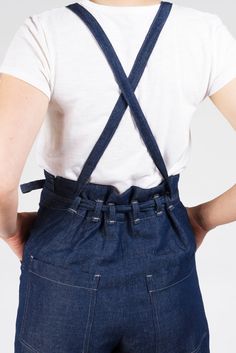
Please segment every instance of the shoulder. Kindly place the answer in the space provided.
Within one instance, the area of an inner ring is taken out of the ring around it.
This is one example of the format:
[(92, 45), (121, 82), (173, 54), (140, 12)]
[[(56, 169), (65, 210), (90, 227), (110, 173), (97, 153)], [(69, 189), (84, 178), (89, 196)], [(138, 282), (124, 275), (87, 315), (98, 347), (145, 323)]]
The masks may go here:
[[(188, 32), (188, 36), (192, 34), (197, 35), (202, 33), (206, 37), (216, 30), (216, 28), (221, 26), (223, 23), (219, 15), (215, 13), (204, 11), (174, 3), (172, 3), (172, 9), (169, 21), (171, 25), (178, 29), (181, 33)], [(69, 30), (79, 23), (77, 16), (65, 6), (56, 7), (40, 12), (31, 15), (25, 19), (25, 24), (32, 26), (37, 26), (46, 32), (50, 33), (55, 36), (57, 36), (58, 32), (63, 33)]]
[(56, 28), (64, 27), (62, 26), (64, 25), (68, 25), (73, 18), (75, 17), (73, 13), (65, 6), (62, 6), (58, 7), (54, 7), (50, 9), (39, 12), (36, 12), (28, 16), (25, 20), (26, 23), (34, 23), (37, 25), (47, 28), (52, 28), (56, 26)]
[(222, 20), (220, 16), (216, 13), (205, 11), (190, 7), (174, 3), (173, 6), (173, 15), (172, 17), (173, 21), (177, 21), (179, 25), (181, 24), (185, 27), (186, 31), (190, 28), (196, 27), (199, 30), (209, 30), (213, 29), (222, 24)]
[[(172, 3), (172, 20), (178, 20), (184, 21), (184, 24), (191, 23), (197, 25), (216, 25), (220, 23), (221, 19), (218, 14), (205, 11), (199, 10), (195, 8), (189, 7), (174, 3)], [(71, 11), (65, 6), (56, 7), (40, 12), (32, 14), (30, 17), (35, 18), (43, 23), (54, 24), (52, 23), (62, 22), (70, 20), (75, 17), (72, 11)]]

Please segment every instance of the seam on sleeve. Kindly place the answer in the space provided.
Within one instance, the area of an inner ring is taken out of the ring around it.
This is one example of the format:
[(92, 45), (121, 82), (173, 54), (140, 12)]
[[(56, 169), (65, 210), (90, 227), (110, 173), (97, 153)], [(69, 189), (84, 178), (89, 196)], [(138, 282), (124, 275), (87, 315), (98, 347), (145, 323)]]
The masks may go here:
[(32, 74), (21, 71), (17, 68), (9, 67), (8, 66), (3, 64), (3, 65), (0, 66), (0, 73), (5, 73), (15, 77), (24, 81), (27, 83), (31, 84), (31, 85), (40, 90), (49, 98), (50, 101), (51, 97), (51, 93), (50, 90), (45, 88), (47, 86), (40, 84), (41, 83), (37, 80), (34, 80), (33, 72)]

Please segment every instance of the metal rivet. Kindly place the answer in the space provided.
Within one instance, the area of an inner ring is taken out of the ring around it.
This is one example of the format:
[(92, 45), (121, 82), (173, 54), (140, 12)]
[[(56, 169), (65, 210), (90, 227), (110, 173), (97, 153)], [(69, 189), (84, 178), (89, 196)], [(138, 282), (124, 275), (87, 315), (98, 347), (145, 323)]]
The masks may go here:
[(115, 220), (111, 220), (107, 219), (106, 222), (110, 224), (111, 223), (115, 223), (117, 221)]
[(68, 211), (71, 212), (76, 213), (77, 215), (77, 211), (71, 208), (68, 208)]
[(98, 217), (92, 216), (92, 221), (96, 222), (100, 221), (100, 218)]
[(136, 218), (135, 220), (134, 218), (134, 223), (139, 223), (140, 222), (140, 218)]

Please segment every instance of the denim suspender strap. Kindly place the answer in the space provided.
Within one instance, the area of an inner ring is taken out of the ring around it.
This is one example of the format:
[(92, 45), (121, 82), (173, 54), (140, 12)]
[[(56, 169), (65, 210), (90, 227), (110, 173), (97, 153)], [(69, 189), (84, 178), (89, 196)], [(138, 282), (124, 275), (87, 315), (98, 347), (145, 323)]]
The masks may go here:
[(129, 77), (127, 77), (111, 43), (100, 25), (91, 13), (82, 6), (77, 3), (65, 6), (74, 12), (81, 18), (91, 31), (104, 53), (116, 78), (122, 92), (103, 131), (85, 163), (79, 176), (76, 186), (76, 191), (80, 194), (86, 182), (88, 182), (89, 178), (111, 139), (121, 119), (128, 104), (132, 112), (138, 128), (142, 137), (153, 160), (166, 182), (170, 193), (171, 189), (169, 183), (167, 170), (155, 139), (134, 93), (136, 87), (144, 70), (149, 57), (172, 8), (172, 4), (168, 2), (161, 2), (159, 9), (151, 25), (140, 50), (137, 56)]

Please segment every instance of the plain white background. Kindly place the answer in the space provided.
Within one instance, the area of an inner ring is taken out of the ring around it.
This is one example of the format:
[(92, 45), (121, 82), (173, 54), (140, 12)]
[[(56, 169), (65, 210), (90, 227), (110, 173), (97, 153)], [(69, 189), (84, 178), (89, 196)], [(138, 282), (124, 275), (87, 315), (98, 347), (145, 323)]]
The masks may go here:
[[(236, 181), (236, 163), (235, 159), (236, 143), (236, 132), (208, 98), (198, 108), (193, 118), (191, 127), (192, 145), (191, 157), (187, 167), (181, 174), (179, 185), (180, 195), (184, 204), (189, 207), (213, 199), (234, 185)], [(235, 353), (236, 284), (236, 221), (231, 223), (219, 226), (209, 232), (196, 254), (197, 265), (199, 280), (210, 330), (210, 344), (212, 353)], [(17, 257), (4, 242), (0, 239), (0, 353), (13, 353), (13, 346), (15, 330), (15, 324), (18, 302), (18, 292), (20, 269), (20, 263)], [(63, 6), (71, 3), (63, 1), (37, 1), (22, 0), (18, 2), (11, 0), (1, 5), (0, 18), (0, 61), (17, 27), (22, 23), (26, 16), (55, 7)], [(236, 3), (232, 0), (221, 1), (201, 0), (178, 0), (178, 4), (218, 14), (229, 28), (232, 34), (236, 37), (235, 15)], [(35, 161), (35, 143), (24, 168), (21, 183), (44, 177), (43, 172), (37, 165)], [(36, 190), (28, 194), (22, 194), (19, 188), (19, 211), (33, 211), (37, 210), (41, 190)]]

